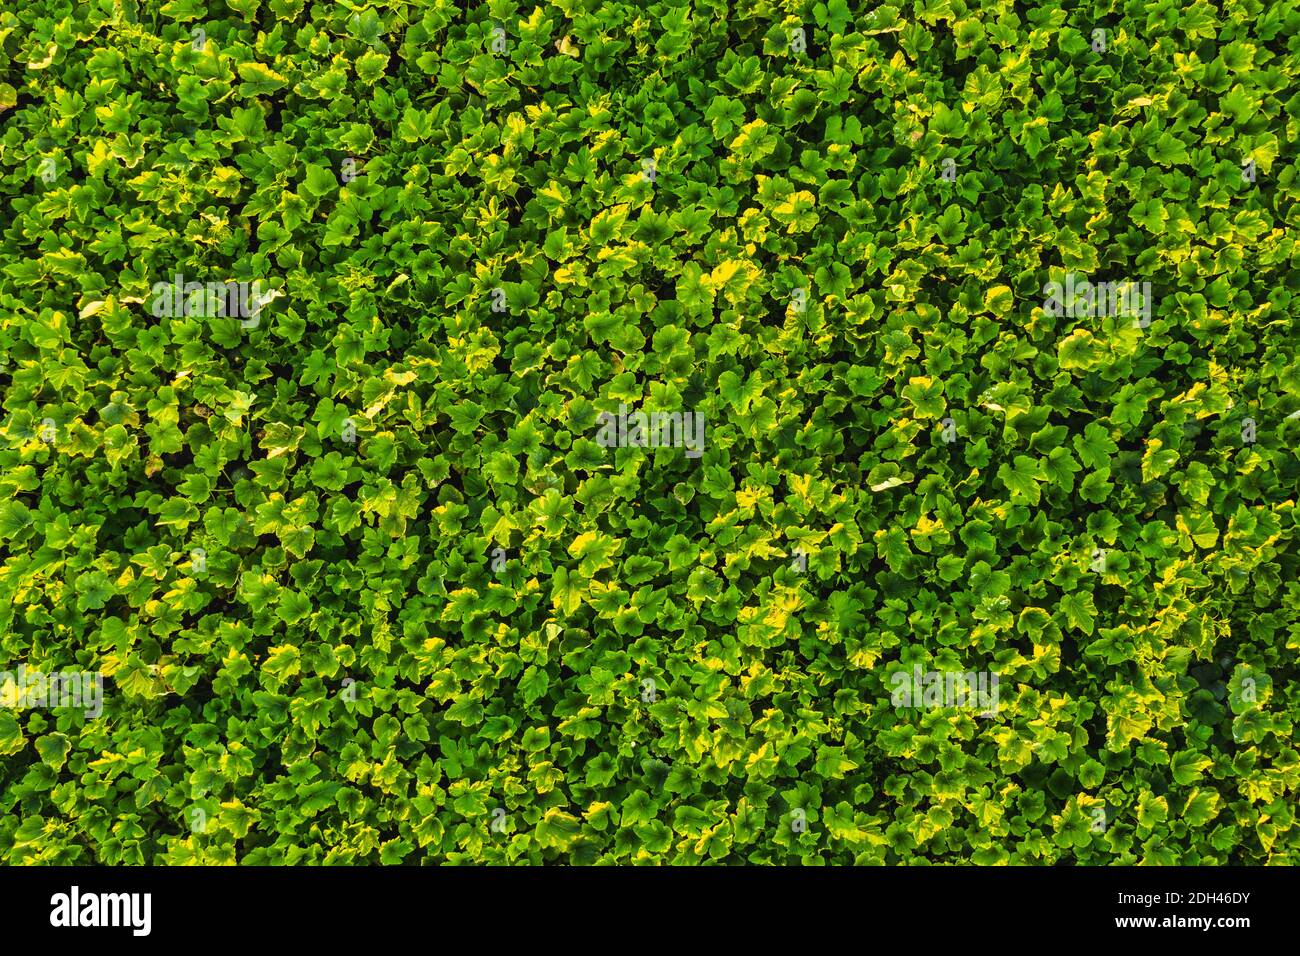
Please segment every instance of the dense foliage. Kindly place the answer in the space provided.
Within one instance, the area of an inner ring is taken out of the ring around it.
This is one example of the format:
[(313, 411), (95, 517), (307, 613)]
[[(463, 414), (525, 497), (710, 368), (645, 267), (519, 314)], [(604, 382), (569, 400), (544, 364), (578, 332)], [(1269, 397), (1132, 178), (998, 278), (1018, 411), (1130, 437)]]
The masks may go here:
[[(946, 0), (852, 7), (843, 0), (588, 0), (305, 4), (303, 0), (33, 0), (0, 11), (0, 355), (0, 669), (103, 673), (103, 711), (26, 705), (12, 680), (0, 692), (0, 858), (12, 863), (1281, 863), (1297, 858), (1300, 409), (1296, 143), (1300, 136), (1300, 9), (1293, 0), (974, 3)], [(894, 705), (892, 674), (914, 671), (997, 674), (997, 709)], [(702, 452), (597, 440), (603, 414), (689, 412), (706, 424)], [(257, 314), (156, 306), (156, 288), (174, 278), (264, 285)], [(1088, 280), (1150, 284), (1150, 317), (1053, 303), (1045, 288)]]

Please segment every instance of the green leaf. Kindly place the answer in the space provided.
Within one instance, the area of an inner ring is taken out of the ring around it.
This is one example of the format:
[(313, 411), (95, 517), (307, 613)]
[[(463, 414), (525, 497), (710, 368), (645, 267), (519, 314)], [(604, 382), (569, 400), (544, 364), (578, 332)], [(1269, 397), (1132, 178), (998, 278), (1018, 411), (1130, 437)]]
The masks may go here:
[(308, 164), (305, 170), (303, 188), (313, 197), (320, 198), (332, 194), (338, 187), (338, 183), (333, 173), (323, 167), (313, 164)]
[(524, 672), (519, 682), (519, 687), (524, 703), (530, 705), (546, 695), (549, 685), (549, 679), (546, 671), (531, 664)]
[(23, 748), (26, 741), (16, 717), (8, 709), (0, 709), (0, 755), (9, 756), (19, 753)]
[(1087, 467), (1095, 469), (1108, 469), (1111, 456), (1117, 451), (1118, 447), (1104, 427), (1096, 423), (1089, 423), (1086, 427), (1083, 435), (1076, 435), (1073, 441), (1074, 446), (1083, 464)]
[(1091, 594), (1078, 592), (1063, 595), (1060, 600), (1059, 607), (1070, 627), (1089, 635), (1093, 633), (1096, 609)]
[(1203, 771), (1211, 765), (1211, 760), (1200, 754), (1186, 751), (1173, 755), (1170, 764), (1172, 776), (1179, 785), (1190, 785), (1200, 780)]
[(0, 537), (7, 541), (13, 540), (33, 524), (32, 511), (21, 502), (16, 500), (0, 502)]
[(997, 477), (1012, 494), (1012, 500), (1025, 500), (1036, 506), (1040, 499), (1039, 482), (1047, 480), (1047, 475), (1041, 461), (1027, 456), (1020, 455), (1015, 457), (1014, 465), (1003, 464), (998, 468)]
[(912, 404), (915, 415), (920, 418), (940, 418), (945, 412), (942, 385), (927, 377), (913, 377), (902, 391), (903, 396)]

